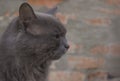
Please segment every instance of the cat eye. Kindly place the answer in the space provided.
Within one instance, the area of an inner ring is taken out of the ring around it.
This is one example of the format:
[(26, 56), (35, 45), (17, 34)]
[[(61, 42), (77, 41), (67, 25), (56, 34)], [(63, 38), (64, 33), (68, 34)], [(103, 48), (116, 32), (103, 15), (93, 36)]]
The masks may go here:
[(59, 39), (60, 37), (59, 33), (58, 35), (57, 33), (55, 36), (56, 39)]

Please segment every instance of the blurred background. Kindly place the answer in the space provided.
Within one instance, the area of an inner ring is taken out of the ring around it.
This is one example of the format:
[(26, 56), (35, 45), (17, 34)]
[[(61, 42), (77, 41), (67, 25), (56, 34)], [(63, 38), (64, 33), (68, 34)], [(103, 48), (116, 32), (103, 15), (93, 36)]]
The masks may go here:
[(53, 62), (50, 68), (49, 78), (49, 81), (107, 81), (107, 77), (108, 73), (112, 76), (115, 76), (114, 80), (115, 79), (120, 78), (120, 0), (0, 0), (0, 35), (1, 35), (12, 19), (19, 15), (18, 13), (19, 7), (21, 3), (26, 2), (30, 3), (35, 11), (39, 13), (40, 12), (45, 12), (50, 9), (56, 6), (58, 6), (58, 12), (54, 15), (64, 24), (67, 29), (67, 38), (69, 42), (70, 46), (70, 48), (66, 55), (61, 58), (60, 60)]

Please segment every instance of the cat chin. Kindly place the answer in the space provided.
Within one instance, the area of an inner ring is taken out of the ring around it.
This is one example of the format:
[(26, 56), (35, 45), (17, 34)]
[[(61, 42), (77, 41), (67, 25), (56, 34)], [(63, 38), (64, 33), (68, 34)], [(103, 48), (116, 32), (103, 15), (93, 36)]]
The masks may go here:
[(52, 59), (53, 60), (57, 60), (61, 58), (66, 52), (67, 51), (63, 51), (59, 52), (57, 50), (57, 52), (53, 54)]
[(52, 56), (52, 60), (57, 60), (61, 58), (64, 54), (64, 53), (61, 54), (57, 53), (59, 54), (55, 54)]
[(52, 60), (59, 60), (62, 56), (58, 57), (52, 57), (51, 61)]

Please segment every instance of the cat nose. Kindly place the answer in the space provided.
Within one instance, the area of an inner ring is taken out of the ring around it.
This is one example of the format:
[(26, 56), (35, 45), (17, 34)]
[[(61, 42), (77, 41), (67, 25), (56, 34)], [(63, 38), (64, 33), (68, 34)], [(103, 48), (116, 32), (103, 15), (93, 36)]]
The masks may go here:
[(69, 49), (70, 46), (67, 44), (65, 46), (66, 49)]

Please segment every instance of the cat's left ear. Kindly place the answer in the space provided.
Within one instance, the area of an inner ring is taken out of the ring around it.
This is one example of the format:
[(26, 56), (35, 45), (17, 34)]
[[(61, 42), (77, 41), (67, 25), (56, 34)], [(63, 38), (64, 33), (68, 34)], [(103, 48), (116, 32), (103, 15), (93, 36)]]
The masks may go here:
[(26, 22), (26, 23), (35, 19), (36, 19), (36, 16), (31, 6), (27, 3), (24, 3), (20, 6), (19, 11), (19, 17), (22, 22)]

